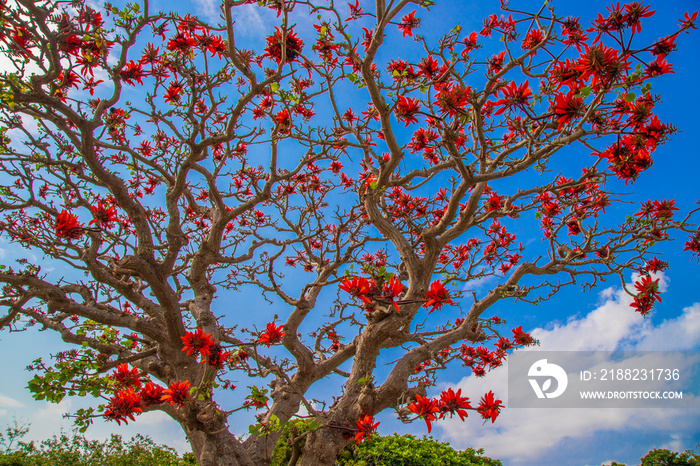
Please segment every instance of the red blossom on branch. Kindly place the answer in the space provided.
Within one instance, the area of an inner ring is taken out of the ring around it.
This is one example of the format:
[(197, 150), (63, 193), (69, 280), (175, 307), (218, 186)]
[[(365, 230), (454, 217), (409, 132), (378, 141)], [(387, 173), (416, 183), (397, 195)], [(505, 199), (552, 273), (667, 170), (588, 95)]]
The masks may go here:
[(183, 407), (190, 398), (190, 385), (189, 380), (185, 381), (177, 381), (173, 382), (165, 389), (161, 398), (162, 401), (169, 402), (171, 406)]
[(407, 36), (413, 36), (412, 32), (414, 28), (418, 27), (420, 24), (420, 19), (415, 17), (416, 10), (413, 11), (406, 15), (402, 17), (401, 22), (397, 27), (403, 32), (403, 37)]
[(185, 336), (181, 337), (183, 345), (182, 352), (186, 352), (187, 356), (201, 356), (201, 362), (204, 362), (206, 358), (210, 355), (210, 349), (214, 344), (214, 340), (211, 338), (213, 334), (205, 334), (198, 326), (194, 332), (186, 332)]
[(275, 27), (275, 34), (267, 37), (264, 57), (269, 57), (277, 63), (282, 63), (284, 52), (284, 63), (297, 61), (301, 54), (303, 47), (303, 42), (292, 29), (285, 31), (285, 38), (283, 38), (283, 32), (279, 29)]
[(57, 237), (69, 240), (79, 239), (83, 233), (83, 225), (78, 220), (78, 216), (64, 209), (57, 215), (54, 226)]
[(414, 413), (420, 418), (425, 420), (428, 432), (429, 434), (431, 431), (431, 421), (436, 421), (436, 414), (440, 412), (439, 404), (437, 400), (421, 396), (422, 395), (416, 395), (416, 401), (408, 405), (408, 409)]
[(494, 393), (490, 391), (482, 397), (478, 406), (477, 411), (481, 415), (483, 419), (491, 419), (492, 423), (494, 423), (504, 405), (500, 404), (502, 400), (496, 399)]
[(444, 415), (448, 413), (451, 415), (457, 414), (463, 422), (468, 415), (467, 409), (473, 409), (469, 401), (469, 397), (461, 397), (461, 389), (458, 389), (455, 393), (452, 388), (448, 388), (447, 390), (442, 392), (440, 397), (439, 404), (440, 410)]
[(141, 383), (139, 370), (136, 367), (129, 369), (128, 363), (118, 364), (111, 376), (115, 381), (118, 388), (128, 388), (132, 387), (137, 389), (141, 387)]
[(269, 322), (266, 327), (266, 328), (260, 335), (258, 339), (258, 343), (264, 344), (268, 347), (281, 341), (284, 334), (283, 330), (284, 326), (283, 325), (277, 326), (273, 322)]
[(376, 429), (380, 423), (378, 422), (375, 423), (373, 417), (369, 415), (364, 415), (359, 418), (356, 424), (358, 432), (357, 432), (354, 437), (357, 445), (365, 439), (371, 442), (371, 436), (376, 430)]
[(131, 387), (117, 392), (109, 401), (105, 408), (103, 416), (107, 419), (116, 421), (118, 425), (123, 422), (127, 425), (129, 419), (133, 421), (135, 420), (134, 415), (142, 412), (141, 405), (141, 398)]
[(453, 302), (449, 293), (442, 282), (435, 280), (430, 286), (430, 287), (426, 293), (426, 302), (423, 307), (432, 307), (429, 313), (430, 313), (436, 310), (440, 310), (444, 304), (448, 304), (453, 305)]

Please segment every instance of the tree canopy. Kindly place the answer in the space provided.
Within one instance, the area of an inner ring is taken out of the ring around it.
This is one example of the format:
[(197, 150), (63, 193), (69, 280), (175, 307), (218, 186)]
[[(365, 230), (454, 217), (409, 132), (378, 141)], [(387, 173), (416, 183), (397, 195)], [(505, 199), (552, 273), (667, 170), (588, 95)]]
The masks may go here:
[[(0, 2), (0, 52), (8, 65), (0, 77), (0, 235), (28, 252), (19, 264), (1, 264), (0, 327), (18, 330), (37, 325), (56, 332), (76, 349), (59, 353), (54, 363), (37, 360), (29, 387), (37, 398), (55, 402), (72, 395), (102, 397), (102, 404), (76, 413), (78, 425), (85, 429), (96, 415), (125, 424), (144, 411), (162, 410), (182, 425), (200, 465), (268, 465), (281, 433), (295, 415), (310, 419), (309, 429), (299, 434), (299, 465), (331, 465), (349, 443), (371, 441), (378, 413), (392, 408), (405, 423), (421, 419), (430, 433), (433, 420), (455, 415), (466, 422), (496, 422), (503, 404), (497, 393), (465, 393), (449, 388), (433, 399), (427, 393), (444, 369), (463, 365), (479, 377), (502, 364), (511, 349), (536, 343), (517, 321), (513, 326), (487, 311), (498, 302), (516, 301), (539, 304), (573, 283), (588, 289), (606, 279), (635, 274), (631, 310), (646, 315), (660, 299), (658, 273), (669, 265), (653, 255), (653, 246), (685, 231), (688, 253), (700, 256), (700, 233), (673, 199), (648, 199), (629, 216), (615, 216), (621, 182), (631, 190), (636, 179), (652, 165), (654, 151), (676, 132), (672, 122), (662, 122), (653, 111), (662, 101), (652, 90), (653, 79), (673, 71), (668, 59), (695, 25), (697, 13), (687, 14), (659, 40), (638, 44), (642, 26), (655, 12), (639, 2), (612, 6), (594, 18), (559, 17), (547, 2), (533, 13), (510, 9), (505, 1), (477, 32), (451, 26), (436, 38), (421, 35), (421, 22), (430, 16), (431, 0), (378, 0), (373, 4), (270, 0), (222, 0), (220, 21), (153, 11), (148, 0), (94, 9), (84, 0)], [(258, 46), (241, 41), (236, 13), (246, 8), (273, 9), (278, 21)], [(255, 410), (249, 437), (234, 436), (228, 416), (240, 409)], [(259, 295), (275, 309), (274, 318), (255, 322), (244, 300)], [(539, 228), (541, 242), (525, 247), (517, 237), (518, 224)], [(64, 271), (45, 271), (29, 252), (63, 263)], [(236, 407), (218, 402), (229, 390), (246, 395)], [(337, 389), (322, 396), (314, 390), (330, 379)], [(587, 157), (566, 157), (571, 146), (585, 149)], [(379, 355), (395, 362), (387, 369), (377, 368)], [(471, 289), (488, 280), (488, 288)]]

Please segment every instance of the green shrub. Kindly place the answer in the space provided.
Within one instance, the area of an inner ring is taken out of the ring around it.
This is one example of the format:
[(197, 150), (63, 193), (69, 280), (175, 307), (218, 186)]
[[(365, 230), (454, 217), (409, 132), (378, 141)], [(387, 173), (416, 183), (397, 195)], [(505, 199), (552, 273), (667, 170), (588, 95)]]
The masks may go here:
[[(458, 451), (452, 448), (448, 443), (439, 442), (430, 437), (416, 438), (411, 435), (395, 435), (384, 437), (373, 435), (370, 442), (363, 442), (356, 446), (353, 442), (345, 448), (337, 459), (336, 466), (502, 466), (500, 461), (481, 456), (482, 451), (477, 451), (470, 449), (463, 451)], [(285, 425), (273, 452), (272, 466), (286, 466), (291, 458), (293, 451), (290, 440), (292, 430), (297, 436), (309, 430), (310, 421), (293, 421)], [(299, 445), (303, 449), (304, 441), (303, 437)]]
[(183, 466), (197, 466), (193, 454), (186, 454), (181, 459), (172, 448), (154, 443), (150, 438), (139, 435), (125, 442), (120, 435), (112, 435), (111, 439), (106, 441), (88, 440), (82, 435), (69, 436), (64, 433), (37, 444), (33, 442), (18, 442), (13, 451), (8, 450), (0, 454), (0, 466)]

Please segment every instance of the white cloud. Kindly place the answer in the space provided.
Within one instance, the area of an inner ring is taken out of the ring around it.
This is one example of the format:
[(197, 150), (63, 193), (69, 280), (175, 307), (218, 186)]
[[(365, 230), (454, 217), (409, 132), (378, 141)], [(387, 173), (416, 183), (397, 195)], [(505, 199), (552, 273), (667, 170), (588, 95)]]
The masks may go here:
[(265, 22), (260, 12), (260, 8), (253, 4), (248, 4), (235, 8), (232, 12), (233, 17), (235, 22), (234, 27), (234, 33), (239, 32), (244, 35), (251, 36), (259, 35), (265, 33), (267, 29), (272, 29), (266, 27)]
[(24, 404), (19, 401), (12, 398), (4, 395), (0, 393), (0, 407), (7, 408), (24, 408), (25, 406)]
[(635, 349), (642, 351), (663, 351), (680, 350), (694, 348), (700, 345), (700, 303), (696, 303), (685, 309), (682, 315), (675, 319), (664, 320), (662, 323), (654, 327), (649, 326), (642, 329), (638, 337), (640, 339), (635, 344)]
[(222, 3), (218, 0), (194, 0), (194, 2), (197, 6), (196, 14), (203, 16), (210, 21), (216, 22), (220, 20), (219, 5)]
[[(602, 431), (622, 431), (632, 429), (648, 432), (679, 432), (679, 420), (687, 419), (691, 424), (698, 421), (699, 414), (678, 409), (633, 409), (629, 408), (607, 409), (522, 409), (506, 408), (494, 424), (487, 422), (483, 425), (474, 418), (462, 423), (458, 418), (442, 421), (437, 424), (443, 431), (442, 439), (452, 442), (455, 447), (485, 448), (487, 456), (500, 458), (506, 464), (530, 464), (552, 451), (564, 439), (574, 439), (581, 442), (589, 440)], [(654, 326), (629, 307), (632, 298), (621, 289), (608, 288), (601, 293), (602, 303), (586, 315), (572, 318), (565, 322), (534, 330), (530, 333), (541, 342), (541, 346), (533, 349), (540, 351), (610, 351), (618, 349), (641, 351), (682, 350), (696, 349), (700, 343), (700, 302), (686, 308), (681, 315)], [(479, 379), (470, 375), (462, 379), (454, 388), (461, 388), (463, 395), (471, 397), (475, 405), (481, 395), (491, 390), (500, 398), (506, 399), (508, 387), (507, 361), (505, 366), (492, 370), (487, 377)], [(684, 449), (682, 437), (677, 436), (666, 446), (657, 446), (678, 451)], [(662, 290), (668, 286), (668, 278), (659, 275)], [(659, 354), (647, 353), (639, 357), (656, 358)]]

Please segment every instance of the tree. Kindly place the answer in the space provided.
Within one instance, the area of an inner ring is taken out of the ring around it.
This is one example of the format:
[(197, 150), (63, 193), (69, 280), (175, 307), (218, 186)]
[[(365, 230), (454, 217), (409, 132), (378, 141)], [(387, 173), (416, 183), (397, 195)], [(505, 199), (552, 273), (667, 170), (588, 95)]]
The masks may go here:
[[(3, 445), (5, 451), (0, 451), (0, 466), (47, 466), (60, 465), (83, 466), (196, 466), (194, 456), (189, 452), (181, 459), (171, 448), (155, 444), (150, 438), (141, 436), (125, 441), (118, 435), (113, 434), (110, 440), (102, 442), (94, 440), (90, 441), (81, 435), (68, 436), (63, 432), (61, 435), (42, 441), (38, 446), (33, 442), (28, 442), (19, 441), (17, 445)], [(20, 438), (28, 432), (28, 428), (23, 427), (18, 431), (16, 421), (15, 426), (6, 428), (7, 435), (15, 439)]]
[[(502, 331), (503, 320), (484, 312), (504, 299), (540, 303), (573, 282), (587, 286), (636, 271), (633, 310), (646, 315), (659, 298), (657, 273), (668, 266), (650, 250), (676, 230), (689, 232), (686, 249), (700, 254), (700, 233), (689, 223), (692, 211), (679, 216), (673, 200), (648, 200), (634, 215), (614, 220), (604, 210), (622, 200), (614, 186), (630, 184), (652, 164), (652, 154), (676, 129), (652, 114), (660, 98), (650, 92), (652, 79), (673, 71), (667, 59), (698, 16), (686, 14), (675, 31), (652, 43), (636, 44), (643, 22), (654, 13), (639, 3), (611, 7), (585, 30), (577, 18), (559, 18), (547, 4), (534, 14), (507, 9), (488, 18), (481, 31), (465, 33), (457, 26), (434, 42), (418, 35), (421, 18), (434, 3), (428, 0), (344, 4), (261, 0), (256, 6), (275, 10), (279, 24), (256, 51), (237, 40), (235, 13), (253, 1), (223, 0), (221, 24), (208, 24), (193, 16), (152, 12), (148, 2), (95, 10), (82, 1), (19, 0), (1, 4), (1, 48), (11, 67), (0, 79), (2, 102), (2, 235), (21, 247), (67, 265), (68, 273), (45, 272), (25, 258), (18, 267), (2, 266), (2, 327), (19, 330), (35, 324), (57, 332), (77, 349), (59, 353), (53, 366), (38, 359), (30, 386), (36, 398), (57, 402), (67, 395), (94, 395), (106, 402), (75, 414), (83, 429), (95, 415), (125, 423), (146, 410), (162, 410), (182, 425), (200, 465), (267, 465), (283, 426), (297, 413), (312, 419), (298, 464), (330, 465), (347, 444), (371, 439), (376, 414), (392, 407), (402, 419), (432, 421), (447, 416), (475, 416), (494, 423), (503, 405), (496, 394), (464, 394), (448, 389), (435, 399), (426, 395), (441, 370), (462, 362), (480, 376), (502, 363), (509, 349), (535, 342), (521, 327)], [(280, 311), (259, 329), (231, 297), (251, 295), (254, 289)], [(258, 415), (247, 439), (235, 437), (227, 420), (234, 409), (255, 409)], [(525, 251), (512, 229), (536, 218), (545, 241)], [(252, 381), (239, 408), (218, 404), (235, 379)], [(567, 162), (568, 173), (557, 175), (560, 154), (575, 142), (593, 155)], [(315, 404), (309, 394), (326, 377), (340, 381), (341, 390)], [(488, 277), (497, 285), (461, 300), (465, 284)], [(400, 41), (410, 59), (396, 58), (382, 44)], [(390, 355), (395, 362), (387, 372), (376, 367), (379, 355)]]
[(672, 452), (666, 449), (656, 449), (651, 451), (641, 459), (641, 466), (690, 466), (697, 465), (700, 461), (700, 457), (689, 450), (682, 453)]

